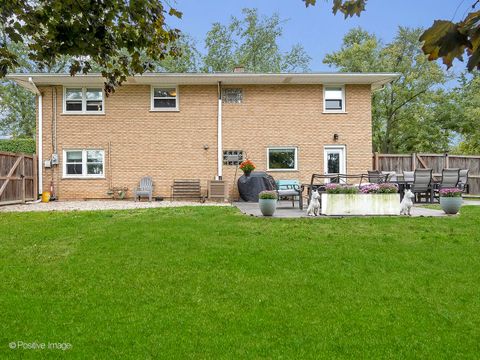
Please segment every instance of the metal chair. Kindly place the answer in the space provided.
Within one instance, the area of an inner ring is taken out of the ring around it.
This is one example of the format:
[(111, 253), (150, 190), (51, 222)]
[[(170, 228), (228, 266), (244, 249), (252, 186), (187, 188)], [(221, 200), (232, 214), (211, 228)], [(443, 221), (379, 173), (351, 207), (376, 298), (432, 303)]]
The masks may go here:
[(294, 203), (297, 196), (299, 202), (299, 206), (300, 210), (303, 210), (303, 206), (302, 191), (300, 183), (298, 180), (278, 180), (274, 182), (276, 191), (279, 199), (283, 197), (291, 198), (292, 202), (292, 206), (295, 207)]
[(403, 180), (408, 183), (410, 182), (414, 182), (414, 171), (403, 171)]
[(420, 202), (422, 197), (428, 202), (433, 202), (432, 175), (432, 169), (417, 169), (414, 173), (414, 180), (411, 189), (414, 194), (416, 198), (416, 202)]
[(152, 201), (153, 189), (153, 182), (151, 177), (150, 176), (146, 176), (141, 178), (139, 185), (140, 186), (135, 189), (134, 188), (134, 192), (135, 202), (143, 196), (149, 198), (149, 201)]
[(469, 169), (461, 169), (459, 172), (459, 179), (458, 188), (462, 190), (464, 193), (469, 194), (469, 184), (468, 179)]

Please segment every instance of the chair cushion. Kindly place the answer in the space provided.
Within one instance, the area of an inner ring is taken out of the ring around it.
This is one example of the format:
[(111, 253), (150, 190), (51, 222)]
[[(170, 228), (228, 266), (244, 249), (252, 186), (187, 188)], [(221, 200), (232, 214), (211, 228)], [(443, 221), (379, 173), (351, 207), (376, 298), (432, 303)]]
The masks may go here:
[(284, 190), (278, 190), (279, 197), (280, 196), (295, 196), (299, 195), (299, 191), (298, 191), (294, 189), (286, 189)]

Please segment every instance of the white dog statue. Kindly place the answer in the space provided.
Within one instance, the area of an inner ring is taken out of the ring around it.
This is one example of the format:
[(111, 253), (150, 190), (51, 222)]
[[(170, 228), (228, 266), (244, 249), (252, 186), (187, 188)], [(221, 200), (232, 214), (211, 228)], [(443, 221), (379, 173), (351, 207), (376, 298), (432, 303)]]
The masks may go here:
[(320, 212), (320, 195), (317, 190), (313, 190), (311, 195), (311, 199), (307, 210), (307, 215), (310, 216), (318, 216)]
[(413, 200), (415, 196), (411, 190), (409, 189), (405, 189), (404, 194), (403, 200), (402, 200), (400, 205), (401, 205), (400, 215), (406, 215), (411, 216), (411, 209), (413, 205)]

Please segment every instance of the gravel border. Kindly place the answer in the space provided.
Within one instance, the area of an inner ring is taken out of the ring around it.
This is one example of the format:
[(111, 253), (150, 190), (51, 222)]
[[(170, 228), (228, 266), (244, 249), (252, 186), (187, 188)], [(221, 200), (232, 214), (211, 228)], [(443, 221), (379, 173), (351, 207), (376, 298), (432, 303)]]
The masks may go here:
[(148, 208), (167, 208), (187, 206), (231, 206), (230, 203), (226, 203), (208, 202), (204, 203), (181, 201), (163, 201), (143, 202), (125, 201), (103, 200), (89, 200), (85, 201), (55, 201), (47, 203), (32, 203), (0, 206), (0, 212), (29, 212), (62, 211), (92, 211), (115, 210), (143, 209)]

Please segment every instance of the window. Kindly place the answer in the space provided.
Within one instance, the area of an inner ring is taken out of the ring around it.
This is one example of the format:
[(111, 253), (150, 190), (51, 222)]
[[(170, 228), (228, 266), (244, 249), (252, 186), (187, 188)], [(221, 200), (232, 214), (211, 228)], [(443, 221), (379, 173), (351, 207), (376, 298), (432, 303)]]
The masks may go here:
[(223, 151), (223, 164), (226, 165), (239, 165), (243, 160), (243, 151), (241, 150), (227, 150)]
[(151, 111), (178, 111), (178, 87), (152, 87), (151, 94)]
[(226, 88), (222, 90), (223, 94), (222, 95), (222, 101), (223, 103), (232, 104), (241, 104), (243, 101), (243, 90), (240, 88)]
[(342, 86), (332, 87), (324, 87), (324, 112), (345, 112), (345, 88)]
[(276, 147), (274, 148), (267, 148), (267, 170), (272, 171), (290, 171), (297, 170), (297, 147)]
[(64, 113), (89, 114), (94, 113), (104, 114), (104, 103), (103, 92), (102, 88), (88, 87), (78, 87), (76, 88), (64, 88)]
[(104, 150), (89, 150), (64, 150), (64, 177), (83, 178), (97, 177), (104, 178)]

